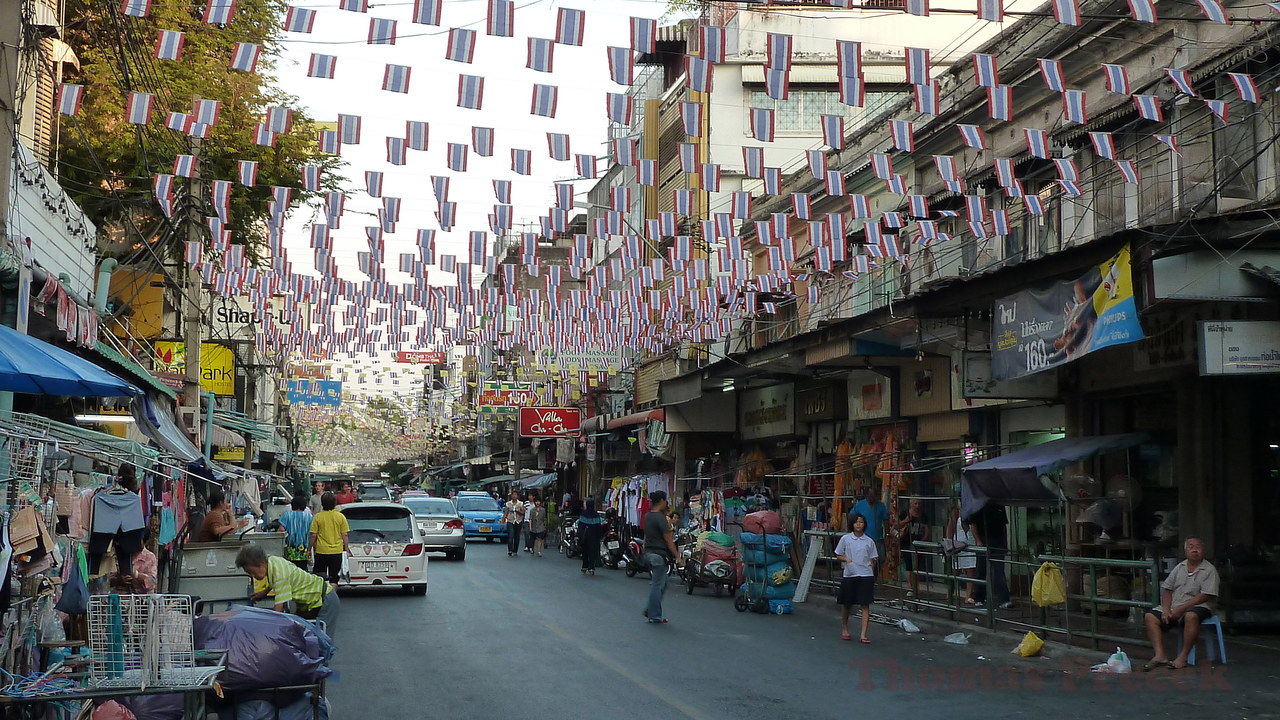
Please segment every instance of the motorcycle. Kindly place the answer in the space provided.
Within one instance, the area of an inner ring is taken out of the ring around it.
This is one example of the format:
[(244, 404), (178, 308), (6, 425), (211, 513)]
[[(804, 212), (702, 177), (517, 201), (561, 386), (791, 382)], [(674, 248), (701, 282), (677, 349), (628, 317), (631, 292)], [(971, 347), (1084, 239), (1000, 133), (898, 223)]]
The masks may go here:
[(600, 546), (601, 559), (604, 566), (616, 570), (622, 562), (625, 554), (622, 545), (619, 529), (620, 524), (615, 517), (610, 516), (606, 524), (604, 536)]
[(627, 577), (633, 577), (640, 572), (649, 572), (648, 564), (644, 558), (643, 537), (633, 537), (626, 544), (620, 564), (622, 564)]
[(578, 557), (581, 551), (577, 526), (575, 517), (567, 520), (561, 525), (560, 542), (560, 550), (567, 558), (572, 559)]

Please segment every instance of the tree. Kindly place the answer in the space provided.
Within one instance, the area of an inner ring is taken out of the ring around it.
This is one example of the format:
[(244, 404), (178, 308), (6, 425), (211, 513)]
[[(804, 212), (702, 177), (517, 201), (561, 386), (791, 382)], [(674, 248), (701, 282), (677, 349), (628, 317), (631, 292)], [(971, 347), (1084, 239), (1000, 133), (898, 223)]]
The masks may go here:
[[(238, 160), (258, 161), (259, 169), (256, 187), (232, 186), (229, 225), (233, 243), (245, 245), (250, 260), (261, 258), (273, 185), (291, 187), (295, 201), (305, 202), (315, 195), (301, 190), (301, 167), (309, 164), (322, 166), (322, 190), (337, 189), (340, 160), (318, 152), (313, 121), (298, 108), (298, 100), (278, 88), (273, 73), (279, 55), (284, 3), (280, 0), (239, 0), (231, 23), (224, 26), (202, 22), (204, 3), (187, 0), (154, 4), (147, 19), (122, 15), (118, 0), (68, 0), (67, 41), (79, 55), (80, 69), (65, 81), (84, 84), (83, 104), (77, 117), (63, 122), (58, 168), (64, 184), (104, 234), (129, 248), (164, 240), (163, 217), (152, 193), (155, 173), (172, 173), (175, 156), (192, 153), (193, 138), (165, 126), (168, 112), (193, 113), (196, 99), (221, 100), (220, 116), (200, 146), (199, 167), (204, 179), (238, 180)], [(276, 137), (274, 148), (255, 144), (255, 130), (270, 105), (292, 109), (292, 130)], [(160, 29), (185, 32), (185, 42), (179, 61), (158, 60), (153, 56)], [(127, 123), (129, 94), (136, 91), (155, 94), (154, 111), (146, 126)], [(230, 62), (237, 42), (254, 43), (263, 47), (256, 74), (231, 69)], [(176, 242), (165, 249), (175, 254)]]

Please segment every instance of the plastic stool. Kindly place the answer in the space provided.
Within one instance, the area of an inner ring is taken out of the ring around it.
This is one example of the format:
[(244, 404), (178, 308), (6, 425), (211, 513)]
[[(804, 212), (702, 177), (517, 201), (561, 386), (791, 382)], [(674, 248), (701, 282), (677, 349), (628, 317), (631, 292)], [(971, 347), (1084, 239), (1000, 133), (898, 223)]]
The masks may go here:
[[(1208, 618), (1200, 622), (1201, 635), (1200, 639), (1205, 641), (1206, 653), (1210, 663), (1215, 662), (1215, 649), (1212, 635), (1208, 631), (1208, 627), (1216, 631), (1217, 649), (1217, 654), (1220, 658), (1220, 664), (1227, 664), (1227, 656), (1222, 626), (1217, 615), (1212, 615)], [(1196, 662), (1197, 648), (1193, 647), (1188, 656), (1188, 663), (1193, 666)], [(1179, 630), (1179, 645), (1180, 651), (1182, 646), (1182, 632)]]

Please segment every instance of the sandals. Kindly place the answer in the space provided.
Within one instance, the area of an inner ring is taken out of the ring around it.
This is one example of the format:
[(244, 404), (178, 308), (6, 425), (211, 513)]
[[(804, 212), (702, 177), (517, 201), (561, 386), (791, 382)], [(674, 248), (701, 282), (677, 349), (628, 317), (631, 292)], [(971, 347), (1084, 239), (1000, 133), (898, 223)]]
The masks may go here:
[(972, 598), (970, 597), (965, 599), (965, 606), (976, 606), (977, 602)]
[(868, 638), (862, 637), (864, 638), (860, 638), (860, 643), (862, 644), (867, 645), (871, 644), (871, 640)]
[(1172, 662), (1168, 661), (1161, 661), (1153, 660), (1144, 664), (1142, 668), (1144, 672), (1148, 672), (1160, 667), (1165, 667), (1174, 668)]
[(852, 637), (850, 633), (846, 632), (842, 634), (841, 639), (845, 641), (851, 641)]

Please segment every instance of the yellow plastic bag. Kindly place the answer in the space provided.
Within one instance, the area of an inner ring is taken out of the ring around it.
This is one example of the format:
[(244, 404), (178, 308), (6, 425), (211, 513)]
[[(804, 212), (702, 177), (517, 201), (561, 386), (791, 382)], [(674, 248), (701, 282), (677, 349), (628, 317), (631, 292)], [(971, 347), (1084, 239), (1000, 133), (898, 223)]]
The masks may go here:
[(1063, 604), (1066, 602), (1065, 583), (1061, 572), (1054, 563), (1044, 562), (1034, 575), (1032, 586), (1032, 599), (1037, 606), (1045, 607)]
[(1034, 633), (1028, 631), (1018, 646), (1012, 652), (1023, 657), (1032, 657), (1039, 654), (1044, 645), (1044, 641)]

